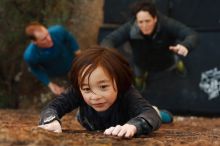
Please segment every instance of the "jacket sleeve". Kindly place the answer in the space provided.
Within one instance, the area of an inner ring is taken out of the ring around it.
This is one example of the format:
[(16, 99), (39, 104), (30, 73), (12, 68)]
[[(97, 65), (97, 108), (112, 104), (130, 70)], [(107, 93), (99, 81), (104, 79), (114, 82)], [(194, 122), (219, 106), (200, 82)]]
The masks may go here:
[(78, 49), (79, 51), (79, 46), (76, 40), (70, 32), (66, 32), (66, 39), (70, 48), (73, 53), (75, 53)]
[(186, 47), (189, 50), (187, 51), (192, 51), (192, 49), (196, 48), (196, 47), (198, 44), (198, 35), (194, 30), (187, 26), (181, 23), (180, 22), (173, 19), (172, 18), (164, 17), (164, 19), (162, 23), (164, 23), (166, 28), (164, 29), (168, 29), (177, 40), (177, 43), (182, 45)]
[(161, 123), (161, 120), (158, 114), (153, 107), (149, 103), (146, 99), (142, 97), (140, 93), (133, 87), (131, 87), (129, 91), (126, 93), (125, 97), (128, 102), (127, 103), (127, 109), (129, 109), (128, 114), (131, 116), (130, 120), (126, 123), (135, 125), (137, 129), (137, 135), (146, 134), (148, 134), (155, 130), (156, 130), (160, 127)]
[(122, 45), (127, 41), (128, 41), (130, 37), (131, 21), (129, 21), (112, 32), (103, 39), (100, 44), (103, 47), (112, 48), (116, 48)]
[(34, 58), (30, 52), (26, 51), (24, 54), (24, 59), (28, 66), (30, 70), (36, 78), (42, 82), (43, 84), (48, 85), (50, 81), (49, 77), (48, 76), (39, 66), (36, 62), (37, 59), (35, 57)]
[(57, 97), (48, 104), (42, 111), (40, 116), (40, 120), (39, 124), (43, 124), (45, 120), (49, 118), (50, 117), (55, 117), (57, 119), (61, 119), (66, 113), (70, 112), (76, 108), (80, 105), (80, 97), (72, 87), (69, 87), (66, 91), (59, 96)]
[(45, 85), (48, 85), (50, 81), (49, 77), (48, 76), (43, 70), (38, 67), (36, 66), (38, 65), (29, 64), (29, 67), (34, 76)]
[(62, 26), (58, 26), (59, 30), (59, 34), (62, 35), (64, 43), (64, 44), (68, 45), (66, 46), (69, 50), (70, 48), (70, 51), (74, 53), (79, 49), (79, 45), (73, 35), (67, 30), (66, 29), (66, 28)]

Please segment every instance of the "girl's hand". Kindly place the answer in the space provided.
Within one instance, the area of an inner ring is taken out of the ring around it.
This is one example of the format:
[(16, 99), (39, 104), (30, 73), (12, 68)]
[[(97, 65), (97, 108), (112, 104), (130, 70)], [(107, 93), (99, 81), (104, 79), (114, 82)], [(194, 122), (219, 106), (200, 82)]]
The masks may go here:
[(58, 133), (61, 133), (62, 131), (62, 129), (60, 123), (56, 120), (55, 120), (50, 123), (43, 125), (38, 126), (38, 127), (51, 131)]
[(127, 124), (122, 125), (124, 126), (118, 125), (114, 127), (111, 127), (105, 130), (104, 133), (106, 135), (111, 135), (121, 137), (130, 138), (134, 136), (137, 131), (137, 128), (133, 125)]

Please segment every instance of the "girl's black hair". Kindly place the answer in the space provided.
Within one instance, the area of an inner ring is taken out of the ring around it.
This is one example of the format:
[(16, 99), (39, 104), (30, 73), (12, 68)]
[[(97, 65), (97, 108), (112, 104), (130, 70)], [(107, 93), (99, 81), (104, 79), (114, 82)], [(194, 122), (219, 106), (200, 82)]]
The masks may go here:
[(122, 92), (125, 91), (131, 86), (133, 78), (133, 75), (129, 64), (123, 56), (115, 49), (110, 49), (99, 47), (93, 47), (82, 51), (80, 55), (76, 57), (73, 64), (69, 76), (70, 74), (70, 79), (73, 86), (80, 94), (80, 89), (82, 86), (84, 80), (87, 76), (89, 77), (94, 70), (99, 66), (101, 66), (106, 72), (110, 77), (113, 83), (115, 81), (117, 88), (118, 92)]

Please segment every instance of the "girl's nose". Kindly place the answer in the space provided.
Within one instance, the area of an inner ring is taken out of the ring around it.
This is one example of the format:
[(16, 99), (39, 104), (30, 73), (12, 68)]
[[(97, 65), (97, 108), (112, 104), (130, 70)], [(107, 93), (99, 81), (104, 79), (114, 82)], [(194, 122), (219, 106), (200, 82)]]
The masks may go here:
[(91, 96), (91, 98), (89, 99), (94, 100), (98, 100), (102, 97), (101, 96), (95, 93), (92, 93)]

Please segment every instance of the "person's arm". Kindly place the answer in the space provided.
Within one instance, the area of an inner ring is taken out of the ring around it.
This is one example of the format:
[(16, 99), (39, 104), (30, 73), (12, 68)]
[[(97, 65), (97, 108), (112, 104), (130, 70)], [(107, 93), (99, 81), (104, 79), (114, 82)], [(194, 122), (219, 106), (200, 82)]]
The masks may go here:
[(29, 66), (31, 71), (37, 79), (41, 81), (44, 85), (48, 86), (53, 94), (58, 95), (60, 95), (64, 90), (64, 88), (50, 81), (50, 80), (47, 74), (36, 65), (33, 65), (29, 63)]
[(137, 128), (137, 132), (136, 134), (138, 135), (151, 133), (152, 131), (156, 130), (160, 127), (161, 123), (161, 120), (157, 112), (156, 111), (148, 101), (139, 93), (139, 91), (132, 86), (130, 89), (130, 90), (125, 97), (126, 97), (128, 101), (127, 104), (128, 108), (130, 109), (128, 113), (132, 117), (127, 123), (127, 124), (131, 124), (136, 126)]
[(55, 94), (55, 95), (59, 95), (64, 92), (64, 87), (60, 86), (55, 83), (51, 82), (49, 82), (48, 85), (49, 89), (50, 87), (51, 92)]
[(104, 134), (109, 135), (114, 135), (116, 136), (129, 138), (134, 136), (135, 135), (148, 134), (155, 130), (159, 128), (161, 124), (161, 120), (158, 114), (153, 107), (149, 104), (147, 100), (143, 98), (137, 90), (132, 87), (131, 87), (124, 97), (124, 101), (128, 101), (127, 102), (123, 102), (126, 107), (128, 116), (132, 118), (129, 121), (123, 125), (118, 125), (114, 127), (107, 128), (104, 132)]
[(41, 81), (44, 85), (48, 86), (52, 93), (56, 95), (60, 95), (64, 90), (64, 88), (50, 81), (50, 80), (47, 74), (39, 68), (37, 67), (35, 67), (31, 65), (29, 65), (30, 68), (32, 73), (35, 75), (37, 79)]
[(57, 97), (53, 100), (43, 109), (41, 113), (40, 118), (39, 124), (41, 128), (56, 132), (61, 132), (62, 130), (60, 129), (61, 125), (60, 119), (67, 113), (78, 107), (80, 104), (80, 97), (72, 87), (69, 87), (66, 91), (59, 96)]
[(25, 52), (23, 57), (24, 57), (25, 62), (27, 63), (28, 67), (34, 76), (45, 85), (49, 87), (52, 92), (56, 95), (60, 95), (64, 90), (64, 88), (50, 81), (49, 77), (45, 71), (43, 70), (42, 69), (38, 62), (39, 61), (37, 57), (36, 57), (37, 52), (35, 50), (33, 45), (29, 45)]
[(81, 50), (77, 50), (74, 54), (76, 55), (74, 56), (79, 56), (81, 52)]
[(116, 48), (123, 44), (127, 41), (129, 41), (130, 37), (130, 31), (132, 23), (132, 21), (130, 21), (126, 23), (115, 30), (109, 34), (101, 41), (100, 45), (103, 47), (112, 48)]
[(176, 38), (177, 42), (177, 44), (173, 46), (170, 46), (170, 50), (171, 50), (180, 55), (185, 56), (197, 46), (198, 42), (198, 36), (196, 32), (189, 27), (171, 18), (165, 17), (163, 21), (165, 22), (165, 28), (163, 29), (168, 29), (169, 32)]
[(40, 81), (45, 85), (48, 85), (50, 81), (48, 76), (41, 68), (38, 64), (33, 63), (27, 59), (25, 57), (25, 60), (27, 63), (30, 70), (36, 78)]
[(71, 49), (71, 51), (75, 54), (73, 55), (77, 55), (78, 52), (79, 54), (80, 49), (79, 51), (79, 46), (76, 40), (72, 34), (64, 28), (63, 27), (63, 31), (65, 40), (64, 39), (65, 43), (69, 46), (66, 46)]

